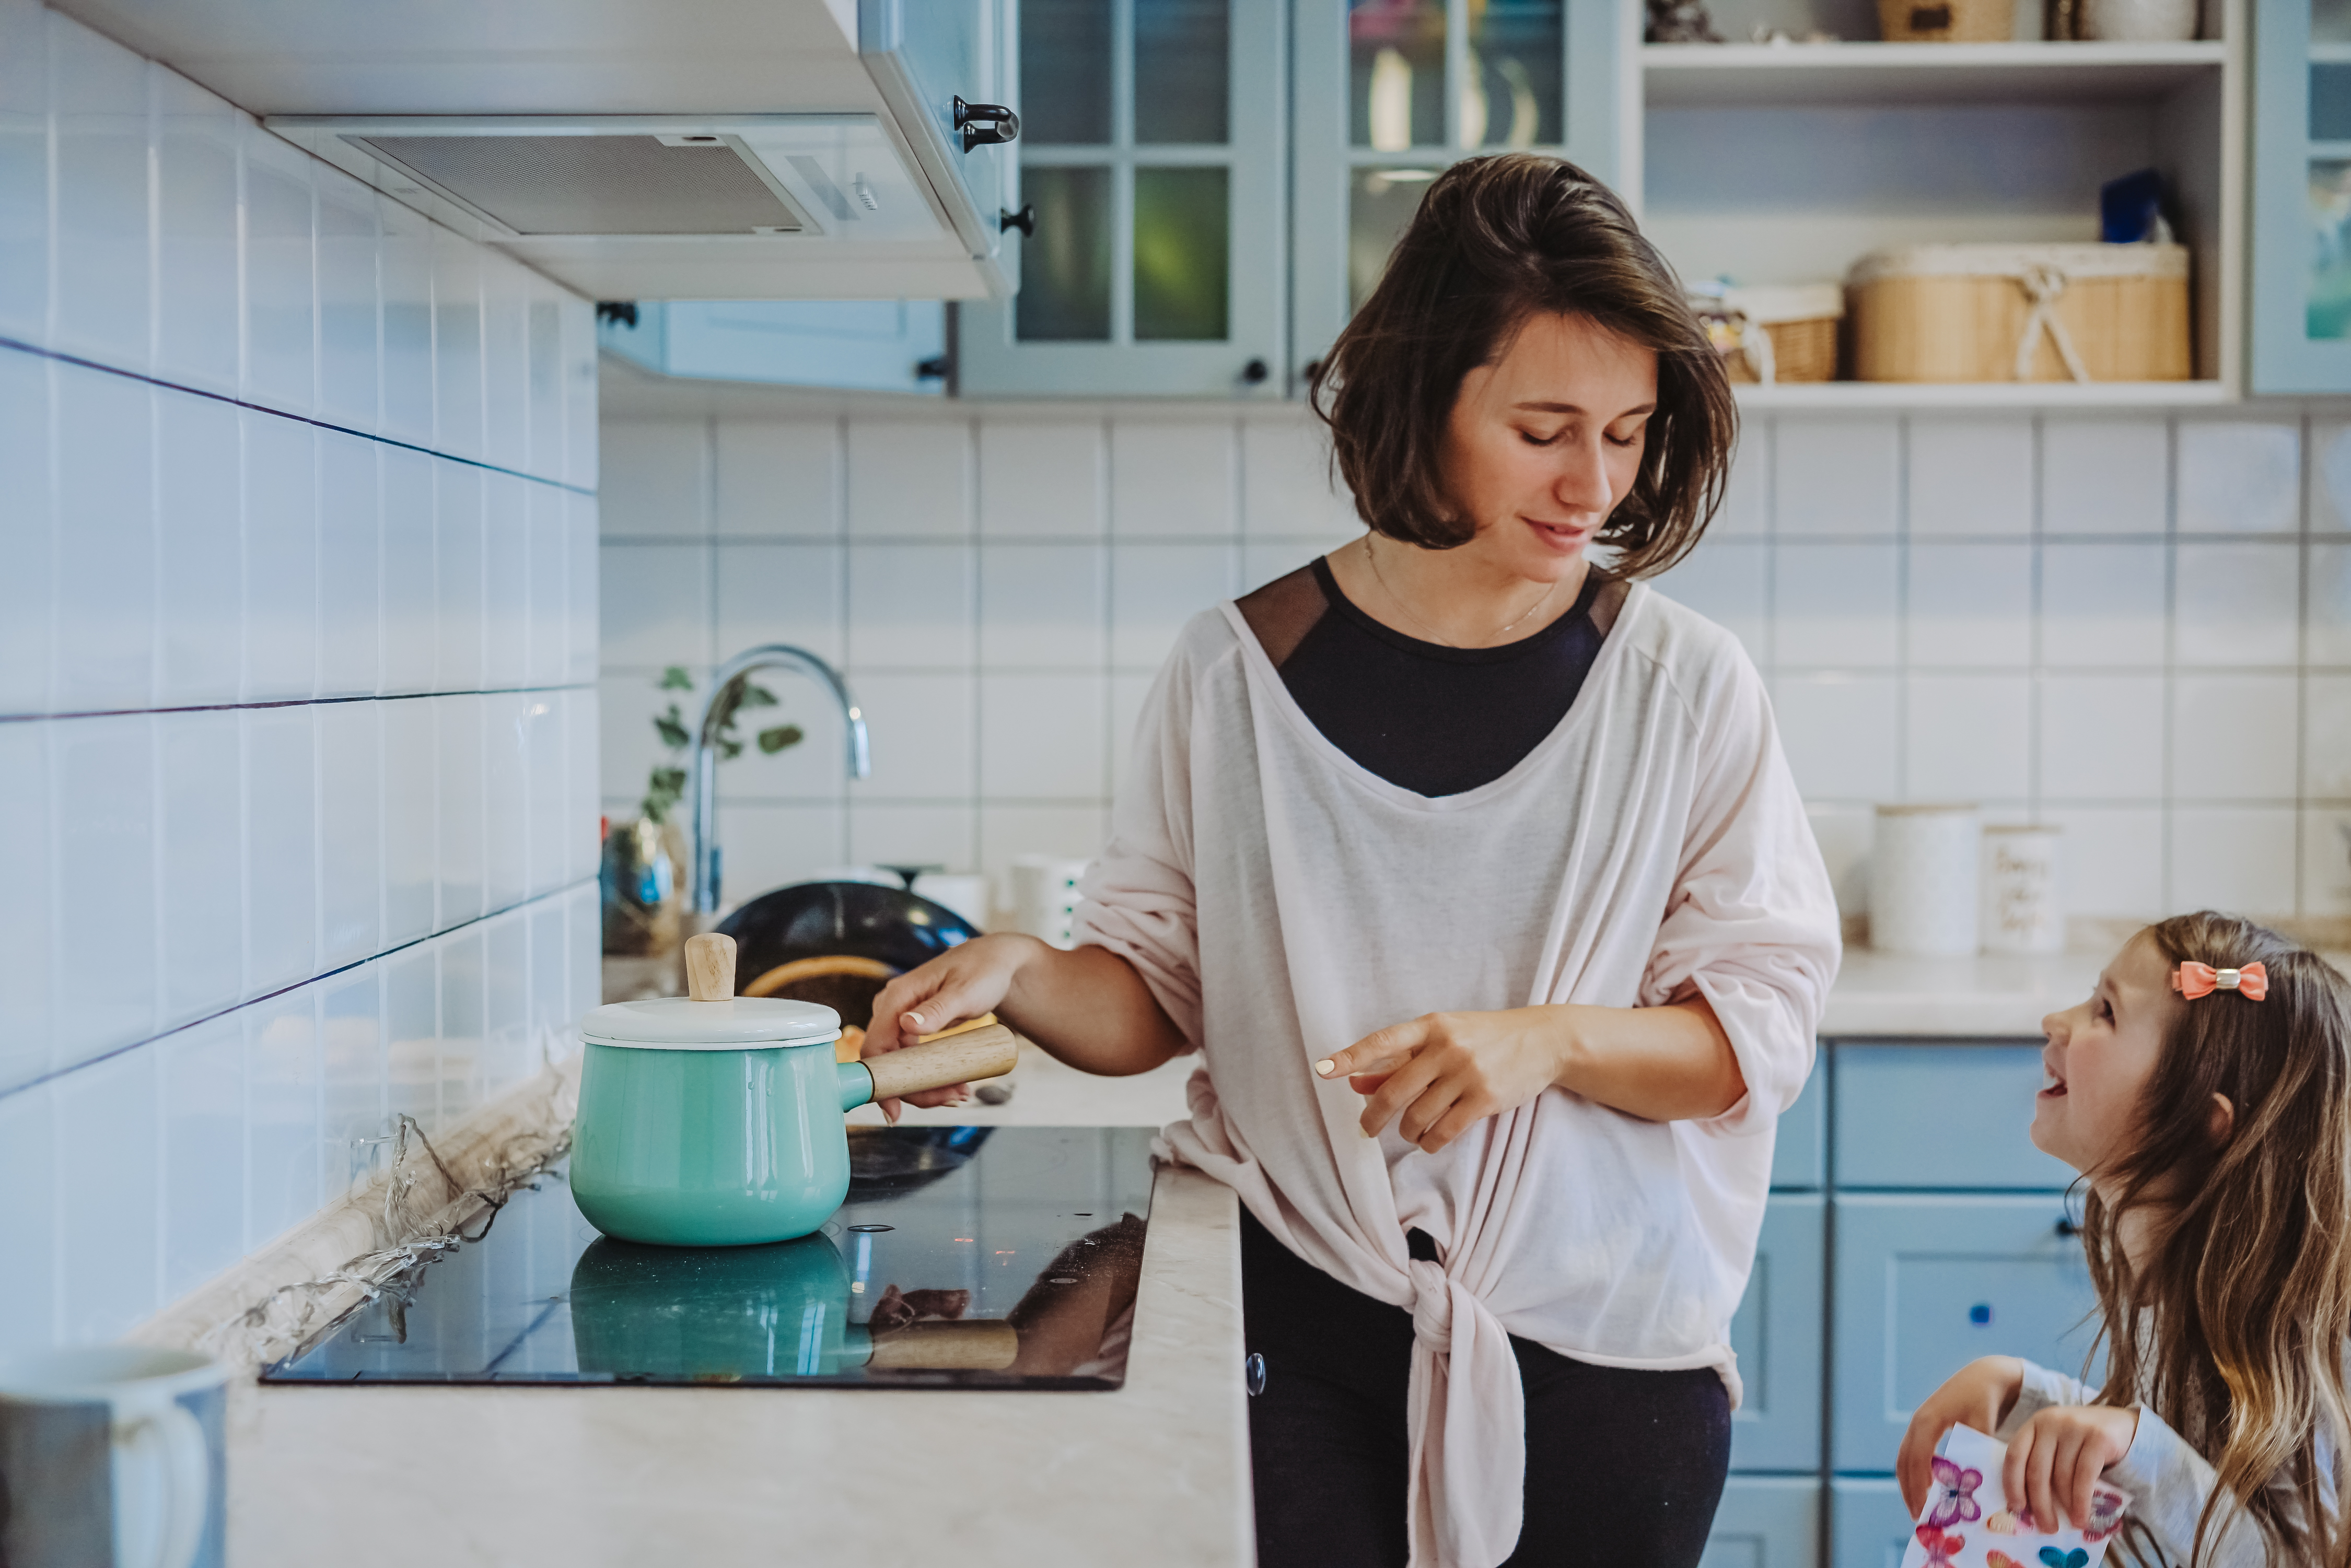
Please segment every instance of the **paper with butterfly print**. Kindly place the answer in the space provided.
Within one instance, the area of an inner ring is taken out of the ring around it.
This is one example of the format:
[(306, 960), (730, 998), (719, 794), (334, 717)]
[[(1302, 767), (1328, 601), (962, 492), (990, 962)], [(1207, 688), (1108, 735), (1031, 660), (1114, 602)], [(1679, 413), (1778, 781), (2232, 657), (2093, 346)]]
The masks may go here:
[(2001, 1485), (2007, 1445), (1963, 1425), (1950, 1429), (1932, 1464), (1932, 1487), (1902, 1559), (1901, 1568), (2096, 1568), (2129, 1506), (2129, 1496), (2103, 1482), (2097, 1484), (2089, 1527), (2044, 1530), (2021, 1501), (2011, 1507)]

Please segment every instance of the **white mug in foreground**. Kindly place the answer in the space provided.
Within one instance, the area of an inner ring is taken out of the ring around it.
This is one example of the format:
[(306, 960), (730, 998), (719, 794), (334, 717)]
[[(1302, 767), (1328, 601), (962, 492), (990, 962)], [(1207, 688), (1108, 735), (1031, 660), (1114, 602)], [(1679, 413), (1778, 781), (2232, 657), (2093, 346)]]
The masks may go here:
[(24, 1568), (221, 1568), (225, 1558), (225, 1416), (226, 1366), (193, 1352), (128, 1345), (102, 1345), (44, 1351), (0, 1360), (0, 1563)]
[(1873, 948), (1895, 954), (1938, 956), (1973, 955), (1978, 950), (1980, 821), (1973, 805), (1905, 805), (1877, 806), (1869, 893), (1870, 943)]

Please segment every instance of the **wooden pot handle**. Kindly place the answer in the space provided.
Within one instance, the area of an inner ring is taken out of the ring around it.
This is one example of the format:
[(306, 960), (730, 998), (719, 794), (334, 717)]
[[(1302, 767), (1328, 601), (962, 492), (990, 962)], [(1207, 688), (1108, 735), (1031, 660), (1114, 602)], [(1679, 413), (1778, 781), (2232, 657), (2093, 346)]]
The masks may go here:
[(1001, 1076), (1013, 1071), (1019, 1058), (1019, 1038), (1008, 1027), (997, 1024), (956, 1033), (900, 1051), (863, 1058), (862, 1063), (872, 1075), (872, 1100), (879, 1101), (958, 1083)]
[(736, 939), (720, 933), (707, 933), (690, 937), (684, 945), (684, 962), (690, 998), (696, 1001), (724, 1001), (734, 998), (737, 952)]

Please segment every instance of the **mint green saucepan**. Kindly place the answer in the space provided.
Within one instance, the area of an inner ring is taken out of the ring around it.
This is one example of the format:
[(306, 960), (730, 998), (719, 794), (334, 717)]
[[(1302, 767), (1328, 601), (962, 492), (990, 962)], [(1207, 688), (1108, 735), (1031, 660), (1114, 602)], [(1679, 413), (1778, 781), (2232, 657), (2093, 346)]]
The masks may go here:
[(836, 1062), (839, 1015), (819, 1005), (778, 998), (732, 997), (735, 942), (716, 933), (688, 942), (690, 998), (611, 1004), (590, 1011), (582, 1022), (586, 1046), (571, 1156), (570, 1186), (580, 1212), (601, 1232), (628, 1241), (684, 1247), (758, 1245), (805, 1236), (818, 1229), (846, 1197), (850, 1175), (844, 1113), (868, 1102), (1008, 1073), (1017, 1061), (1018, 1039), (1000, 1026), (974, 1030), (865, 1061)]

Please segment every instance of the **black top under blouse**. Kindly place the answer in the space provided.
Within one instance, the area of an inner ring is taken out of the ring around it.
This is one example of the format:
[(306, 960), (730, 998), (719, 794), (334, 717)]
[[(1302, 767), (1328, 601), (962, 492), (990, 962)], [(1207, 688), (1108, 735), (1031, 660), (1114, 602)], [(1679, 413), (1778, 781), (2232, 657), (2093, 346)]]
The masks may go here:
[(1591, 570), (1572, 610), (1525, 639), (1490, 648), (1461, 649), (1416, 639), (1382, 624), (1346, 599), (1322, 558), (1246, 597), (1239, 604), (1299, 706), (1333, 745), (1367, 771), (1423, 796), (1436, 798), (1471, 790), (1505, 775), (1557, 727), (1570, 709), (1601, 651), (1605, 632), (1593, 606), (1611, 579)]

